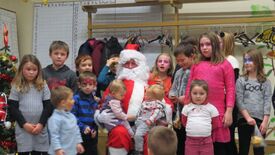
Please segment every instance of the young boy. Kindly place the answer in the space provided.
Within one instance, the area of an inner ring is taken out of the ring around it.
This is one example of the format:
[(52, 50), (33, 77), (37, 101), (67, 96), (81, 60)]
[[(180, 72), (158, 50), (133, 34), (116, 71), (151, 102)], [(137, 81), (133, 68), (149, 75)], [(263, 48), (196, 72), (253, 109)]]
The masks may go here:
[(176, 155), (177, 151), (177, 138), (176, 134), (173, 130), (163, 126), (156, 126), (149, 131), (148, 138), (148, 155)]
[(71, 71), (69, 67), (64, 64), (67, 59), (69, 55), (69, 48), (67, 44), (65, 42), (61, 41), (53, 41), (50, 46), (49, 51), (49, 55), (52, 60), (52, 64), (48, 65), (46, 68), (43, 68), (43, 76), (47, 83), (50, 89), (51, 90), (56, 87), (61, 85), (66, 86), (70, 88), (75, 92), (77, 89), (77, 78), (75, 72)]
[(79, 90), (74, 96), (75, 104), (73, 107), (72, 112), (76, 117), (78, 121), (78, 125), (80, 129), (82, 138), (83, 138), (83, 145), (85, 149), (85, 151), (84, 155), (97, 155), (97, 142), (98, 138), (97, 134), (98, 128), (95, 123), (94, 119), (94, 115), (95, 111), (97, 108), (98, 104), (96, 100), (95, 99), (94, 93), (96, 88), (96, 77), (92, 72), (88, 71), (83, 71), (85, 72), (80, 73), (78, 81), (79, 86)]
[(76, 59), (75, 60), (75, 65), (77, 73), (77, 76), (79, 76), (79, 74), (85, 71), (88, 71), (93, 72), (93, 70), (92, 57), (89, 55), (78, 55)]
[(51, 91), (51, 101), (55, 106), (56, 108), (48, 121), (48, 127), (50, 135), (50, 148), (48, 152), (51, 155), (74, 155), (78, 153), (83, 153), (84, 149), (82, 145), (81, 146), (82, 139), (80, 133), (79, 128), (77, 125), (77, 121), (74, 115), (70, 112), (74, 104), (73, 95), (73, 93), (71, 89), (67, 87), (63, 86), (59, 86), (57, 87)]

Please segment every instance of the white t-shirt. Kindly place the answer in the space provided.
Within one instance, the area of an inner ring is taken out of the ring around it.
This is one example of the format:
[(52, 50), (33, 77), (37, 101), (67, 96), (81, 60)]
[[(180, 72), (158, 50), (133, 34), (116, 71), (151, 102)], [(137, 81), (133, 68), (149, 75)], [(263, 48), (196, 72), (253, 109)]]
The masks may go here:
[(186, 132), (187, 136), (192, 137), (207, 137), (211, 135), (212, 127), (212, 123), (211, 125), (212, 119), (213, 117), (217, 117), (219, 114), (217, 109), (216, 108), (216, 107), (209, 103), (201, 105), (198, 105), (191, 103), (187, 105), (182, 109), (182, 115), (188, 116), (187, 117)]
[(229, 61), (233, 68), (234, 69), (238, 68), (239, 70), (239, 62), (238, 61), (234, 56), (230, 55), (229, 56), (228, 55), (226, 59)]

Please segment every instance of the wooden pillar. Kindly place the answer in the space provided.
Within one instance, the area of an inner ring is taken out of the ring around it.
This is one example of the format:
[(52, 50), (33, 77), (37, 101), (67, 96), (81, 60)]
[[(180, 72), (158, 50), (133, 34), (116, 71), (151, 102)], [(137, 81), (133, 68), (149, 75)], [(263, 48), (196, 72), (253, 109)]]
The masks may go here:
[[(175, 46), (177, 46), (179, 42), (179, 24), (176, 25), (178, 26), (175, 26)], [(175, 10), (175, 18), (174, 16), (175, 20), (175, 23), (178, 23), (179, 22), (179, 11), (177, 6), (174, 6)]]
[(88, 38), (92, 38), (92, 30), (93, 32), (92, 27), (92, 13), (90, 12), (88, 12)]

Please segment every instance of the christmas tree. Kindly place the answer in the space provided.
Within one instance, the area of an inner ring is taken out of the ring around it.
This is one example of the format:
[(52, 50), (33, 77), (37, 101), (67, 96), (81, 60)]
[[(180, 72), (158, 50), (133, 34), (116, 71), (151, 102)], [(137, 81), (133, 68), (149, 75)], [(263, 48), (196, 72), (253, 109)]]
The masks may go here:
[(16, 56), (12, 55), (8, 45), (8, 30), (6, 25), (4, 23), (3, 36), (4, 46), (0, 51), (0, 154), (3, 155), (16, 152), (16, 146), (14, 130), (14, 123), (10, 123), (10, 116), (7, 109), (7, 96), (9, 93), (11, 86), (11, 82), (16, 72), (16, 68), (15, 63), (16, 65), (17, 60)]

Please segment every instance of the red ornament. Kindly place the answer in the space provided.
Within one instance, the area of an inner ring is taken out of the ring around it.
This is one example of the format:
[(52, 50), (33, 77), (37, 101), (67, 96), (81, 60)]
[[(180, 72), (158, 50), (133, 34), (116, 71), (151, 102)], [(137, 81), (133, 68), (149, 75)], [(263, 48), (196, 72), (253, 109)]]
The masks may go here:
[(13, 55), (11, 55), (10, 58), (10, 60), (15, 61), (17, 60), (17, 57)]

